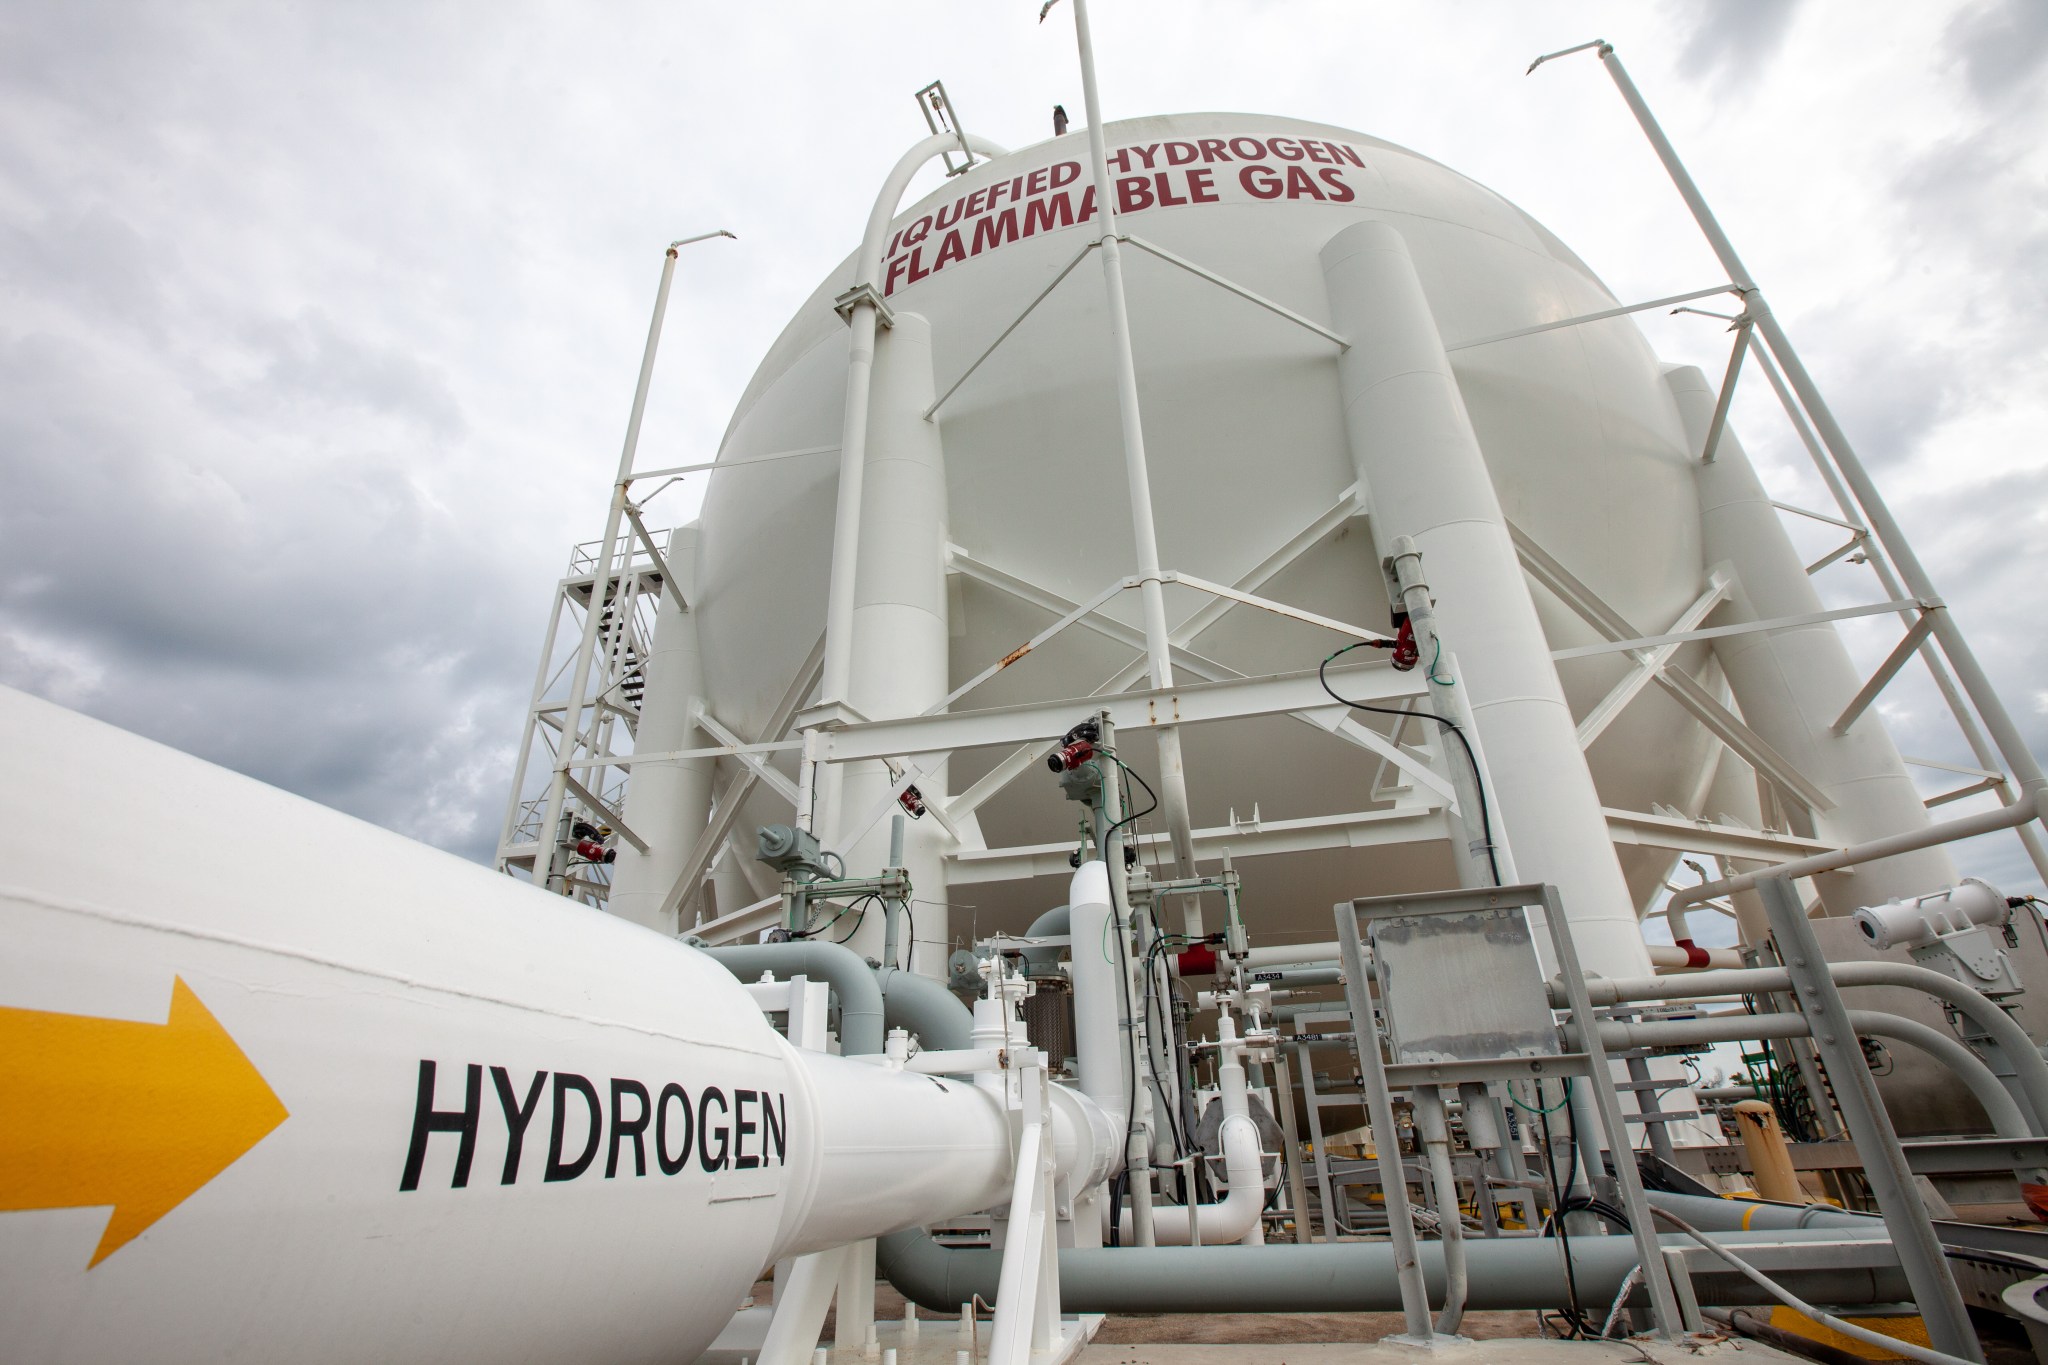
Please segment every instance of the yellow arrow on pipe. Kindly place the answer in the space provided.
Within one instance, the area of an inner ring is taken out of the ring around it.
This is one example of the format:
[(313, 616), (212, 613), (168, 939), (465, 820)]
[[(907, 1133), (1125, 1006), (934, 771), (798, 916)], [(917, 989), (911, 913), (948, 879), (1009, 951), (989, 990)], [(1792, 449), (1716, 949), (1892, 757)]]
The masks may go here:
[(289, 1114), (260, 1073), (182, 979), (174, 979), (168, 1022), (162, 1025), (0, 1007), (0, 1212), (111, 1205), (113, 1211), (88, 1267), (97, 1265), (191, 1196), (281, 1124)]

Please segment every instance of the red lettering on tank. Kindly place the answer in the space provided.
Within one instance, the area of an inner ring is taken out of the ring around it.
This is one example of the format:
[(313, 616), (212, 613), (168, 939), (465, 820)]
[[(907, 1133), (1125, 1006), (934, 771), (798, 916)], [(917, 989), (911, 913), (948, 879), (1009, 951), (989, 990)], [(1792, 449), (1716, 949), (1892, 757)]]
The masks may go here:
[(1017, 211), (1013, 208), (991, 213), (981, 218), (975, 225), (970, 255), (978, 255), (984, 251), (1017, 239), (1019, 235)]
[(1330, 188), (1329, 198), (1332, 202), (1345, 203), (1356, 199), (1356, 194), (1345, 181), (1340, 170), (1334, 167), (1320, 170), (1317, 174)]
[(1364, 163), (1356, 150), (1345, 144), (1330, 142), (1324, 144), (1338, 159), (1348, 161), (1355, 166), (1363, 167)]
[(1075, 220), (1072, 202), (1068, 194), (1060, 193), (1044, 199), (1034, 200), (1025, 206), (1022, 235), (1029, 238), (1042, 230), (1049, 230), (1055, 226), (1072, 226)]
[(1256, 199), (1269, 200), (1276, 199), (1283, 193), (1284, 185), (1273, 168), (1263, 165), (1249, 165), (1242, 168), (1239, 173), (1240, 183), (1247, 193)]
[(1167, 166), (1172, 167), (1190, 164), (1198, 158), (1199, 154), (1194, 143), (1176, 141), (1163, 144), (1163, 148)]
[(905, 230), (901, 240), (901, 246), (914, 247), (927, 236), (931, 228), (931, 218), (925, 215)]
[(1026, 193), (1034, 197), (1045, 193), (1048, 188), (1049, 169), (1042, 167), (1029, 174), (1026, 187)]
[(1256, 139), (1241, 137), (1235, 137), (1229, 140), (1230, 151), (1240, 160), (1249, 161), (1259, 161), (1266, 155), (1264, 145)]
[(1132, 213), (1152, 206), (1154, 201), (1151, 185), (1147, 177), (1133, 176), (1117, 180), (1117, 211), (1121, 213)]
[(1196, 203), (1213, 203), (1220, 202), (1220, 197), (1215, 191), (1213, 181), (1214, 172), (1204, 167), (1188, 171), (1187, 180), (1191, 200)]
[(932, 268), (935, 272), (952, 261), (966, 259), (967, 251), (960, 232), (956, 229), (948, 232), (940, 248)]
[(1305, 169), (1299, 166), (1290, 166), (1287, 170), (1287, 197), (1291, 199), (1308, 197), (1320, 201), (1325, 199), (1323, 193), (1317, 188), (1313, 179)]
[(1053, 165), (1050, 185), (1051, 189), (1060, 189), (1072, 183), (1079, 178), (1081, 167), (1077, 161), (1066, 161)]
[(934, 223), (935, 229), (939, 231), (946, 231), (960, 220), (963, 201), (955, 200), (951, 204), (944, 206), (939, 210)]
[(1332, 160), (1327, 149), (1327, 144), (1304, 140), (1301, 145), (1309, 161), (1321, 164), (1327, 164)]
[(1287, 161), (1300, 161), (1303, 156), (1301, 145), (1293, 139), (1283, 138), (1271, 138), (1267, 144), (1271, 155), (1277, 159)]
[(1190, 201), (1184, 196), (1174, 196), (1171, 188), (1172, 176), (1166, 172), (1160, 172), (1153, 178), (1156, 186), (1158, 205), (1164, 207), (1185, 205)]

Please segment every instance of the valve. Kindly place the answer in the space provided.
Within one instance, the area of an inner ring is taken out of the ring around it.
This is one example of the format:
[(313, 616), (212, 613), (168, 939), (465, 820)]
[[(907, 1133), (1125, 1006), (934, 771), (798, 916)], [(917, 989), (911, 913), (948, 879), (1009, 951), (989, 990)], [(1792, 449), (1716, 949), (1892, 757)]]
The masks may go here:
[(1395, 615), (1394, 622), (1396, 633), (1392, 639), (1374, 639), (1363, 642), (1369, 647), (1392, 650), (1390, 663), (1398, 671), (1409, 671), (1415, 668), (1419, 661), (1419, 646), (1415, 638), (1411, 619), (1407, 613), (1401, 612)]
[(1062, 739), (1058, 748), (1047, 756), (1047, 767), (1056, 774), (1070, 772), (1096, 756), (1096, 744), (1100, 739), (1100, 726), (1093, 720), (1086, 720), (1071, 728)]

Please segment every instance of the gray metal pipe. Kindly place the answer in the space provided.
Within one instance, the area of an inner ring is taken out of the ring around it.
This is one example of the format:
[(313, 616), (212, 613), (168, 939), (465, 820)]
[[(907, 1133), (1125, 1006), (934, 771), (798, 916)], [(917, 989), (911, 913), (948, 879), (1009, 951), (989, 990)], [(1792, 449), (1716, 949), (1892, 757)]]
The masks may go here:
[[(2037, 1130), (1986, 1064), (1959, 1041), (1927, 1025), (1882, 1011), (1849, 1011), (1850, 1022), (1859, 1034), (1890, 1038), (1920, 1049), (1963, 1082), (1977, 1099), (1998, 1136), (2012, 1139), (2048, 1135)], [(1811, 1021), (1801, 1013), (1749, 1014), (1689, 1020), (1610, 1021), (1599, 1024), (1602, 1043), (1614, 1049), (1718, 1043), (1773, 1038), (1802, 1037), (1811, 1035)]]
[[(1829, 972), (1837, 987), (1894, 986), (1917, 990), (1942, 1000), (1976, 1023), (2001, 1048), (2037, 1124), (2048, 1125), (2048, 1064), (2018, 1022), (1978, 991), (1931, 969), (1905, 963), (1866, 961), (1827, 963)], [(1696, 972), (1682, 977), (1590, 980), (1586, 984), (1592, 1004), (1605, 1005), (1654, 999), (1683, 999), (1715, 994), (1764, 994), (1792, 992), (1790, 974), (1782, 967)], [(1563, 1004), (1562, 987), (1552, 983), (1552, 1004)]]
[(885, 1030), (900, 1027), (917, 1036), (924, 1050), (963, 1050), (972, 1047), (972, 1011), (942, 982), (914, 972), (885, 967), (873, 971), (883, 1000), (883, 1021)]
[(884, 1000), (875, 972), (864, 959), (845, 946), (826, 942), (792, 941), (706, 948), (702, 950), (745, 983), (767, 972), (783, 977), (799, 975), (826, 981), (838, 996), (840, 1009), (840, 1044), (843, 1055), (877, 1054), (883, 1052), (884, 1026)]
[[(1038, 916), (1025, 931), (1024, 937), (1028, 939), (1069, 935), (1071, 920), (1069, 906), (1063, 905), (1051, 909)], [(1043, 967), (1057, 963), (1061, 950), (1057, 945), (1026, 945), (1022, 950), (1025, 961), (1029, 965), (1028, 974), (1038, 975)]]
[(1442, 1307), (1433, 1327), (1437, 1333), (1454, 1335), (1463, 1317), (1469, 1294), (1469, 1279), (1460, 1203), (1450, 1151), (1450, 1138), (1441, 1092), (1433, 1085), (1414, 1088), (1411, 1097), (1423, 1140), (1440, 1232), (1440, 1252), (1445, 1266), (1446, 1286)]
[[(1390, 1312), (1402, 1309), (1391, 1244), (1383, 1241), (1291, 1245), (1090, 1249), (1061, 1248), (1059, 1254), (1061, 1304), (1069, 1312)], [(953, 1313), (974, 1294), (991, 1303), (997, 1292), (1002, 1253), (994, 1250), (941, 1248), (920, 1228), (883, 1236), (877, 1243), (877, 1268), (905, 1297), (934, 1312)], [(1560, 1242), (1547, 1237), (1468, 1240), (1469, 1311), (1493, 1311), (1552, 1308), (1568, 1302), (1566, 1271)], [(1772, 1271), (1787, 1288), (1812, 1301), (1835, 1303), (1895, 1302), (1911, 1296), (1905, 1277), (1895, 1267)], [(1581, 1303), (1609, 1304), (1638, 1263), (1637, 1247), (1629, 1236), (1573, 1236), (1571, 1276)], [(1719, 1239), (1732, 1247), (1801, 1241), (1886, 1240), (1883, 1224), (1866, 1219), (1861, 1226), (1731, 1234)], [(1702, 1304), (1752, 1304), (1760, 1291), (1734, 1272), (1702, 1267), (1693, 1277)], [(1423, 1273), (1433, 1297), (1446, 1288), (1440, 1242), (1419, 1247)], [(1680, 1235), (1659, 1238), (1666, 1245), (1694, 1245)]]
[(1645, 1196), (1653, 1206), (1672, 1212), (1697, 1229), (1710, 1233), (1779, 1231), (1793, 1229), (1845, 1229), (1871, 1231), (1883, 1228), (1883, 1220), (1875, 1215), (1847, 1211), (1827, 1205), (1798, 1205), (1769, 1201), (1647, 1191)]

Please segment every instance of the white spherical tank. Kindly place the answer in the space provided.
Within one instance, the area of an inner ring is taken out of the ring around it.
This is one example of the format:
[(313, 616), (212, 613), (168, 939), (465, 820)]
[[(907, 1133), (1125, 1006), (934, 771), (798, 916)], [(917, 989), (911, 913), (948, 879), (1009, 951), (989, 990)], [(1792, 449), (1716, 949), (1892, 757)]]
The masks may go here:
[[(1611, 294), (1561, 242), (1501, 197), (1423, 156), (1345, 129), (1265, 116), (1202, 113), (1132, 120), (1106, 129), (1126, 245), (1124, 265), (1162, 567), (1230, 586), (1293, 553), (1259, 592), (1314, 613), (1384, 631), (1390, 616), (1378, 555), (1350, 499), (1359, 480), (1340, 402), (1338, 346), (1144, 247), (1152, 245), (1328, 328), (1332, 313), (1321, 250), (1348, 225), (1380, 219), (1406, 239), (1506, 519), (1631, 621), (1658, 630), (1697, 598), (1704, 570), (1690, 444), (1655, 354), (1626, 317), (1467, 348), (1460, 343), (1615, 306)], [(1048, 294), (926, 423), (943, 451), (942, 531), (954, 558), (930, 568), (945, 595), (922, 609), (945, 622), (950, 687), (962, 685), (1050, 623), (1136, 569), (1106, 305), (1097, 266), (1085, 261)], [(808, 299), (763, 361), (729, 425), (720, 461), (815, 452), (716, 472), (704, 508), (696, 578), (707, 703), (732, 728), (757, 734), (824, 629), (849, 331), (833, 302), (854, 280), (851, 260)], [(903, 328), (929, 336), (934, 397), (946, 392), (1097, 235), (1084, 136), (1076, 133), (976, 165), (896, 217), (876, 283)], [(1186, 731), (1186, 782), (1197, 829), (1372, 808), (1377, 758), (1281, 716)], [(1326, 936), (1335, 899), (1449, 883), (1445, 842), (1328, 850), (1245, 864), (1247, 915)], [(1645, 811), (1660, 803), (1697, 813), (1714, 777), (1716, 742), (1653, 687), (1606, 729), (1587, 752), (1602, 805)], [(1166, 608), (1189, 656), (1241, 675), (1312, 668), (1344, 639), (1313, 625), (1240, 606), (1203, 627), (1213, 598), (1170, 583)], [(1122, 673), (1124, 687), (1143, 685), (1142, 652), (1107, 631), (1071, 628), (960, 699), (954, 709), (1092, 694)], [(1043, 773), (1027, 774), (978, 809), (980, 836), (993, 848), (1073, 840), (1074, 812)], [(1060, 899), (1062, 882), (1043, 877), (952, 889), (953, 913), (988, 931)], [(1573, 713), (1582, 717), (1628, 668), (1622, 655), (1602, 655), (1559, 665)], [(1599, 638), (1543, 589), (1530, 588), (1553, 650)], [(1648, 850), (1622, 861), (1639, 904), (1668, 866), (1668, 854)], [(956, 754), (946, 779), (965, 791), (1004, 751)], [(760, 788), (742, 826), (788, 819), (788, 807)], [(1123, 592), (1103, 608), (1130, 635), (1140, 627), (1137, 594)], [(1720, 677), (1697, 643), (1679, 661), (1715, 688)], [(919, 906), (919, 941), (945, 940), (944, 915)], [(1133, 738), (1125, 757), (1149, 773), (1150, 748)], [(1453, 642), (1467, 662), (1488, 647), (1478, 639)]]

